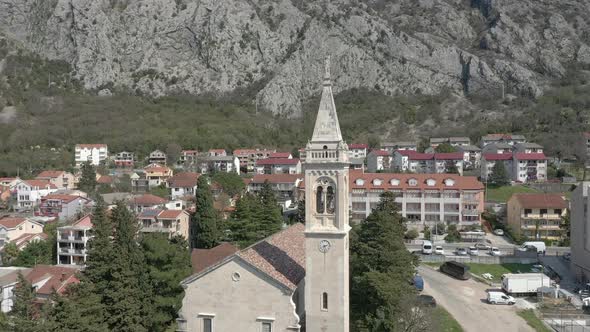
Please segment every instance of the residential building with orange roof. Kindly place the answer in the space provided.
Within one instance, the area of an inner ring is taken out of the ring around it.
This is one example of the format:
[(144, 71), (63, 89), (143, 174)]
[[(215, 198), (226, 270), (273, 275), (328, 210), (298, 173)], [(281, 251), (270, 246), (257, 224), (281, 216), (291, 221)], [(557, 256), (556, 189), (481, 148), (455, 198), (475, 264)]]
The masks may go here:
[(35, 216), (52, 217), (57, 217), (61, 220), (68, 220), (87, 210), (91, 209), (93, 202), (91, 199), (85, 197), (73, 195), (61, 194), (54, 193), (42, 197), (39, 206), (35, 211)]
[(87, 256), (88, 242), (92, 237), (92, 230), (93, 226), (92, 221), (92, 216), (89, 214), (68, 225), (59, 227), (57, 229), (57, 249), (58, 264), (63, 265), (85, 265)]
[(44, 180), (48, 181), (53, 184), (59, 189), (68, 189), (66, 190), (74, 189), (76, 180), (74, 174), (65, 171), (57, 170), (46, 170), (39, 173), (35, 178), (39, 180)]
[(173, 176), (173, 170), (169, 167), (154, 163), (145, 167), (144, 170), (147, 181), (148, 179), (148, 184), (149, 188), (159, 187), (161, 184), (165, 184), (168, 179)]
[(200, 175), (199, 173), (191, 172), (184, 172), (176, 174), (167, 180), (168, 186), (170, 189), (171, 199), (180, 199), (193, 198), (196, 192), (197, 186), (197, 182)]
[(130, 209), (136, 213), (140, 213), (146, 209), (163, 209), (169, 201), (169, 200), (161, 197), (150, 194), (144, 194), (142, 195), (136, 196), (130, 199), (129, 204)]
[(0, 219), (0, 246), (4, 246), (5, 244), (21, 237), (26, 234), (38, 234), (43, 232), (43, 225), (39, 223), (28, 218), (18, 217), (5, 217)]
[(271, 158), (269, 157), (277, 150), (266, 149), (237, 149), (233, 151), (233, 155), (238, 158), (240, 164), (240, 168), (246, 172), (253, 172), (257, 161), (263, 159)]
[(176, 236), (180, 236), (189, 241), (189, 231), (190, 217), (189, 213), (184, 210), (175, 210), (145, 209), (137, 216), (140, 227), (140, 232), (145, 233), (167, 233), (169, 238)]
[(166, 165), (167, 163), (167, 154), (160, 150), (154, 150), (149, 154), (148, 159), (148, 163), (151, 164), (159, 164)]
[(79, 283), (78, 274), (81, 269), (74, 267), (43, 265), (37, 265), (31, 269), (25, 278), (30, 282), (35, 290), (36, 299), (42, 302), (49, 300), (51, 296), (54, 292), (60, 295), (64, 294), (66, 291), (68, 286)]
[(4, 186), (8, 186), (11, 190), (14, 189), (20, 180), (20, 178), (16, 177), (0, 177), (0, 185)]
[(304, 179), (304, 174), (257, 174), (251, 179), (247, 185), (247, 191), (253, 193), (259, 192), (262, 188), (265, 182), (268, 182), (275, 193), (278, 202), (285, 208), (287, 208), (297, 201), (298, 191), (298, 186)]
[(57, 191), (58, 189), (55, 185), (46, 180), (20, 180), (16, 187), (16, 204), (15, 208), (20, 211), (27, 210), (31, 210), (40, 204), (41, 198), (49, 194)]
[(511, 196), (507, 203), (507, 222), (513, 233), (517, 235), (521, 235), (529, 239), (536, 240), (542, 239), (553, 240), (560, 240), (564, 235), (564, 230), (561, 226), (563, 222), (562, 218), (566, 215), (569, 205), (562, 194), (542, 193), (518, 193)]
[(203, 324), (212, 323), (218, 331), (233, 331), (238, 323), (242, 331), (265, 331), (268, 327), (273, 331), (299, 331), (299, 317), (303, 317), (304, 307), (303, 280), (305, 276), (305, 241), (303, 224), (295, 224), (245, 249), (238, 251), (228, 245), (224, 245), (207, 250), (201, 250), (192, 256), (201, 261), (197, 272), (181, 282), (185, 292), (178, 320), (180, 331), (200, 331)]
[(268, 159), (261, 159), (256, 162), (256, 174), (301, 174), (301, 163), (300, 159), (296, 158), (270, 158)]
[(106, 144), (76, 144), (75, 147), (75, 164), (78, 169), (82, 164), (88, 162), (95, 166), (98, 166), (102, 163), (106, 162), (108, 155), (108, 148)]
[(184, 167), (188, 167), (192, 165), (196, 164), (199, 153), (199, 151), (197, 150), (182, 150), (179, 161), (179, 164), (183, 165)]
[(209, 149), (208, 152), (208, 156), (211, 157), (223, 156), (227, 156), (227, 153), (225, 149)]

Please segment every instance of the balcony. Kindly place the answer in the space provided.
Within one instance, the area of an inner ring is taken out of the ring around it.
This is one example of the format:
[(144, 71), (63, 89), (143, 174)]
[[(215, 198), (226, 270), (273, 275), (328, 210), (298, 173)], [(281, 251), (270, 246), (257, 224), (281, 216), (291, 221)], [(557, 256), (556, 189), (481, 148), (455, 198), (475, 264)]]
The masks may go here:
[(467, 216), (479, 216), (480, 212), (476, 209), (463, 209), (462, 211), (462, 215)]
[(530, 213), (528, 214), (521, 214), (521, 219), (546, 219), (557, 220), (561, 220), (561, 216), (558, 214), (534, 214)]

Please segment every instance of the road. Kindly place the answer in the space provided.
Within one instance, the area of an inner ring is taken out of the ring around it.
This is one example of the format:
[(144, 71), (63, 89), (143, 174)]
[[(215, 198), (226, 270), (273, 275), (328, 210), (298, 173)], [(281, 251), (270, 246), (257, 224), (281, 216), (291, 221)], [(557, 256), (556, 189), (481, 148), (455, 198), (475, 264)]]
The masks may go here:
[(517, 306), (499, 305), (490, 305), (485, 302), (487, 285), (471, 280), (462, 281), (452, 278), (429, 267), (420, 266), (418, 270), (425, 280), (425, 286), (424, 293), (433, 296), (439, 304), (450, 312), (463, 328), (467, 332), (496, 332), (500, 331), (523, 332), (535, 332), (532, 328), (528, 326), (526, 322), (516, 314)]
[[(453, 243), (435, 242), (435, 245), (439, 245), (443, 247), (446, 253), (450, 253), (454, 252), (456, 248), (461, 247), (467, 248), (468, 247), (474, 245), (474, 243), (468, 243), (464, 242), (460, 243)], [(546, 256), (560, 256), (572, 250), (568, 247), (547, 247)], [(515, 250), (516, 246), (509, 244), (502, 244), (497, 246), (501, 252), (510, 254)], [(419, 251), (423, 248), (421, 244), (406, 244), (406, 248), (410, 251)]]

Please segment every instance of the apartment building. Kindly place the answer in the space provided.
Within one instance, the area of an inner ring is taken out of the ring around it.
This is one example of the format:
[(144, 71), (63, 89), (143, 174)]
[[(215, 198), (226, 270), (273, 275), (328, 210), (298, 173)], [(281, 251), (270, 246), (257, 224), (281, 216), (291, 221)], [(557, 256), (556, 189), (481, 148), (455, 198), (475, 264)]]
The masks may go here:
[(0, 247), (3, 247), (6, 243), (14, 241), (26, 235), (31, 234), (39, 234), (43, 232), (43, 225), (35, 221), (28, 218), (16, 217), (5, 217), (0, 219)]
[(408, 150), (417, 151), (417, 144), (416, 142), (404, 141), (398, 141), (396, 142), (387, 142), (381, 143), (381, 149), (390, 152), (392, 155), (394, 151), (399, 150)]
[(491, 175), (494, 165), (498, 162), (502, 162), (510, 179), (513, 181), (524, 183), (531, 182), (545, 182), (547, 179), (547, 157), (542, 153), (533, 153), (515, 152), (513, 153), (509, 153), (483, 154), (481, 165), (481, 178), (485, 181)]
[(296, 158), (270, 158), (266, 159), (258, 160), (256, 164), (256, 174), (301, 174), (301, 161)]
[(571, 251), (571, 266), (578, 282), (585, 283), (590, 282), (590, 214), (588, 210), (590, 203), (589, 190), (590, 192), (590, 182), (581, 182), (573, 192), (571, 203), (571, 215), (570, 219), (571, 227), (570, 233)]
[(92, 165), (97, 166), (106, 161), (108, 157), (108, 148), (106, 144), (77, 144), (75, 147), (75, 165), (79, 168), (83, 163), (90, 162)]
[(358, 143), (356, 144), (348, 144), (349, 152), (349, 159), (355, 158), (356, 159), (361, 158), (363, 159), (367, 157), (367, 152), (369, 147), (368, 144)]
[(277, 150), (261, 149), (237, 149), (233, 151), (233, 155), (239, 159), (240, 168), (248, 172), (254, 172), (255, 170), (256, 163), (258, 160), (267, 159), (271, 157)]
[(148, 163), (151, 164), (159, 164), (166, 165), (167, 163), (167, 154), (160, 150), (154, 150), (149, 154), (148, 159)]
[(269, 183), (276, 195), (278, 202), (285, 208), (289, 207), (292, 203), (296, 201), (298, 196), (297, 187), (303, 182), (304, 176), (303, 174), (265, 174), (261, 175), (259, 174), (254, 176), (248, 184), (247, 189), (248, 192), (256, 193), (260, 191), (265, 182)]
[(57, 170), (46, 170), (38, 174), (35, 179), (48, 181), (53, 184), (59, 189), (74, 189), (76, 181), (75, 176), (71, 173), (63, 171)]
[(462, 175), (463, 173), (464, 154), (460, 152), (446, 153), (421, 153), (409, 150), (400, 150), (393, 153), (393, 165), (392, 169), (398, 172), (427, 173), (449, 173), (451, 166), (455, 166), (458, 174)]
[(356, 171), (350, 171), (350, 196), (352, 219), (356, 223), (367, 217), (380, 201), (380, 195), (386, 191), (391, 191), (399, 195), (396, 200), (399, 204), (400, 212), (408, 221), (408, 227), (421, 228), (426, 225), (431, 226), (439, 222), (444, 222), (448, 224), (455, 224), (459, 226), (478, 225), (480, 221), (480, 215), (484, 208), (484, 185), (475, 177), (467, 176), (463, 177), (455, 174), (404, 174), (382, 173), (364, 173)]
[(481, 146), (482, 148), (490, 144), (503, 142), (512, 145), (520, 143), (526, 143), (526, 138), (522, 135), (517, 135), (501, 133), (496, 133), (492, 134), (484, 135), (481, 139)]
[(189, 240), (189, 229), (190, 215), (185, 210), (171, 210), (149, 209), (145, 209), (137, 216), (140, 227), (140, 232), (147, 233), (167, 233), (169, 238), (176, 236), (182, 236), (185, 240)]
[(199, 153), (198, 150), (182, 150), (179, 161), (179, 165), (180, 164), (186, 167), (189, 166), (196, 164)]
[(165, 184), (168, 179), (173, 176), (173, 172), (171, 168), (154, 163), (149, 165), (144, 168), (145, 177), (148, 181), (148, 187), (151, 188), (161, 186), (159, 185)]
[(67, 226), (62, 226), (57, 228), (57, 248), (58, 264), (63, 265), (85, 265), (87, 256), (88, 242), (92, 236), (92, 227), (93, 227), (91, 215), (87, 215)]
[(526, 143), (518, 143), (514, 145), (514, 150), (515, 152), (524, 153), (544, 153), (544, 147), (536, 143), (528, 142)]
[(463, 153), (464, 167), (466, 169), (472, 169), (479, 168), (481, 164), (482, 151), (479, 147), (472, 145), (464, 145), (466, 146), (461, 146), (457, 148), (459, 152)]
[(513, 159), (512, 154), (483, 154), (481, 162), (481, 180), (486, 181), (492, 173), (492, 171), (496, 163), (503, 163), (507, 173), (511, 178), (511, 171), (513, 168)]
[(391, 169), (393, 165), (393, 155), (389, 151), (383, 150), (372, 150), (367, 156), (367, 170), (370, 172), (374, 172)]
[(469, 137), (436, 137), (434, 138), (430, 138), (430, 146), (433, 150), (434, 149), (440, 145), (443, 144), (448, 144), (455, 147), (466, 146), (471, 145), (471, 141)]
[(48, 181), (44, 180), (21, 180), (16, 186), (16, 197), (17, 199), (15, 208), (20, 211), (32, 209), (40, 204), (41, 198), (45, 196), (58, 190), (56, 186)]
[(124, 151), (117, 153), (114, 158), (114, 163), (115, 167), (120, 168), (133, 168), (135, 161), (135, 157), (134, 153), (125, 151)]
[(198, 167), (198, 171), (202, 174), (207, 174), (213, 172), (223, 172), (240, 174), (240, 162), (238, 158), (234, 156), (226, 156), (219, 155), (215, 156), (210, 156), (204, 157), (199, 159), (197, 167)]
[(524, 236), (530, 239), (537, 239), (558, 240), (562, 238), (564, 230), (561, 228), (562, 218), (566, 213), (568, 205), (564, 198), (561, 194), (531, 193), (521, 193), (517, 194), (513, 194), (507, 203), (507, 222), (513, 233)]
[(92, 204), (91, 200), (85, 197), (65, 194), (50, 194), (41, 198), (39, 206), (35, 213), (36, 216), (51, 217), (58, 217), (61, 221), (73, 218), (86, 210), (91, 208)]
[(211, 149), (209, 150), (208, 151), (208, 155), (209, 157), (226, 156), (228, 155), (225, 149)]

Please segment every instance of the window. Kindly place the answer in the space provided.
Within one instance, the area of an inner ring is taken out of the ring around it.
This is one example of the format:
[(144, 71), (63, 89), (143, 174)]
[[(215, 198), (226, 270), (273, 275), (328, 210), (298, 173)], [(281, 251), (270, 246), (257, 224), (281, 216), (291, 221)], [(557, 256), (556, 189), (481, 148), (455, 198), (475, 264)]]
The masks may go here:
[(543, 215), (547, 214), (547, 209), (540, 209), (540, 214)]
[(327, 311), (328, 309), (328, 296), (327, 292), (323, 292), (325, 293), (322, 293), (321, 304), (321, 308), (323, 311)]
[(324, 187), (320, 186), (317, 188), (316, 195), (316, 212), (319, 213), (324, 213), (324, 201), (323, 188)]
[(524, 211), (524, 215), (527, 216), (527, 215), (532, 213), (532, 209), (525, 209)]
[(328, 186), (327, 189), (327, 207), (326, 209), (328, 214), (333, 214), (335, 210), (335, 203), (334, 194), (334, 190), (332, 186)]
[(204, 317), (203, 320), (203, 332), (212, 332), (212, 318), (210, 317)]
[(272, 323), (270, 322), (262, 322), (262, 332), (272, 332)]
[(562, 214), (562, 210), (560, 209), (554, 209), (554, 213), (558, 215), (561, 215)]

